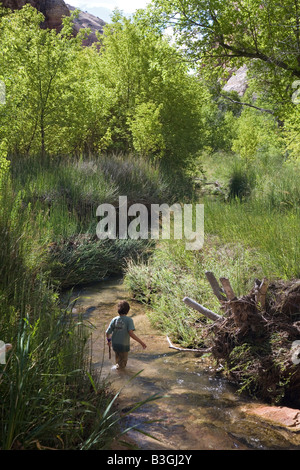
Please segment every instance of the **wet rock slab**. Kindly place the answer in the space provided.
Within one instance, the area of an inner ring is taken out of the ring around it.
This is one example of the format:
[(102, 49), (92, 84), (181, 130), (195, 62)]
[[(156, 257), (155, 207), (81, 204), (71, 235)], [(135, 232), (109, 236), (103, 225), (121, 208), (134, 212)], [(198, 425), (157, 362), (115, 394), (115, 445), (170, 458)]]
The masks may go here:
[(242, 410), (246, 415), (251, 415), (269, 423), (274, 426), (278, 427), (282, 427), (288, 430), (299, 434), (299, 445), (300, 443), (300, 410), (280, 406), (256, 405), (243, 407)]

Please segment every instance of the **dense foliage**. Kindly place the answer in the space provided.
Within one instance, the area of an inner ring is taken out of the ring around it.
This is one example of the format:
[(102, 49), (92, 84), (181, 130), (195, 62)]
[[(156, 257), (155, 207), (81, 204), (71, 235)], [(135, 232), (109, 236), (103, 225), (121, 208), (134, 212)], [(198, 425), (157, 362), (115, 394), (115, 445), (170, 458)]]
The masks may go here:
[(7, 139), (9, 153), (27, 156), (39, 153), (42, 157), (46, 155), (85, 155), (108, 151), (135, 152), (182, 167), (185, 161), (203, 145), (203, 131), (205, 127), (202, 112), (202, 103), (208, 99), (208, 94), (197, 80), (189, 76), (187, 66), (182, 59), (182, 55), (159, 33), (116, 14), (111, 24), (106, 26), (104, 35), (94, 47), (85, 49), (81, 47), (82, 35), (71, 37), (71, 18), (65, 19), (63, 28), (59, 34), (39, 28), (42, 16), (29, 6), (25, 6), (22, 10), (3, 17), (1, 23), (0, 77), (6, 84), (6, 106), (1, 108), (1, 139)]
[(150, 6), (148, 14), (156, 28), (163, 30), (167, 27), (172, 27), (177, 41), (189, 59), (199, 67), (201, 77), (227, 79), (239, 66), (247, 66), (247, 79), (251, 92), (244, 101), (265, 109), (286, 126), (283, 137), (290, 152), (296, 157), (299, 139), (296, 129), (299, 129), (299, 107), (297, 107), (300, 81), (300, 38), (299, 34), (300, 14), (300, 6), (298, 0), (285, 0), (280, 3), (273, 0), (245, 0), (225, 2), (221, 0), (154, 0)]

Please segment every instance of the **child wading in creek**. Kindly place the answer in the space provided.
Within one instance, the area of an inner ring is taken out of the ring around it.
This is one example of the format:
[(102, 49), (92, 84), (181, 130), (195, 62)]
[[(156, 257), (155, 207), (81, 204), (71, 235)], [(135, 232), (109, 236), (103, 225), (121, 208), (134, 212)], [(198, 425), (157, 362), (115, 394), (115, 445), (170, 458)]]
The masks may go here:
[(146, 348), (146, 344), (139, 338), (134, 334), (135, 327), (132, 318), (126, 316), (130, 309), (129, 303), (125, 301), (121, 301), (118, 305), (118, 312), (119, 316), (114, 317), (111, 321), (106, 331), (107, 345), (108, 343), (109, 347), (112, 342), (112, 347), (115, 353), (116, 365), (116, 369), (123, 369), (126, 367), (128, 359), (128, 353), (130, 350), (130, 337), (139, 343), (140, 343), (144, 350)]

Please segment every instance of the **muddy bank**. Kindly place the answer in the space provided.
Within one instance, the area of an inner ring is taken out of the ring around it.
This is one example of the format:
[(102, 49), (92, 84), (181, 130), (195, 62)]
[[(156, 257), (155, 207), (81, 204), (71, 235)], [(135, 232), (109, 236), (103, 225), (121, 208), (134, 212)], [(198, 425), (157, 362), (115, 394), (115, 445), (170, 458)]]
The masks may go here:
[[(73, 313), (84, 312), (83, 317), (93, 325), (92, 335), (93, 367), (100, 372), (102, 377), (109, 381), (113, 390), (118, 391), (122, 389), (118, 402), (118, 410), (125, 412), (135, 403), (157, 393), (161, 398), (142, 407), (127, 418), (125, 425), (136, 425), (145, 432), (150, 433), (156, 440), (136, 432), (130, 432), (129, 436), (135, 443), (138, 448), (156, 450), (162, 449), (197, 450), (296, 449), (300, 449), (300, 433), (298, 428), (288, 423), (273, 421), (262, 410), (263, 403), (253, 401), (236, 393), (236, 387), (210, 369), (208, 357), (199, 356), (195, 353), (177, 351), (170, 348), (166, 337), (150, 325), (146, 312), (145, 307), (131, 300), (120, 279), (115, 278), (83, 289), (79, 292), (74, 292), (74, 296), (80, 295)], [(147, 344), (147, 349), (143, 351), (138, 343), (132, 342), (127, 369), (122, 374), (113, 369), (114, 360), (109, 358), (105, 343), (104, 333), (109, 321), (116, 312), (116, 303), (122, 299), (130, 300), (131, 308), (130, 314), (135, 322), (136, 332)]]

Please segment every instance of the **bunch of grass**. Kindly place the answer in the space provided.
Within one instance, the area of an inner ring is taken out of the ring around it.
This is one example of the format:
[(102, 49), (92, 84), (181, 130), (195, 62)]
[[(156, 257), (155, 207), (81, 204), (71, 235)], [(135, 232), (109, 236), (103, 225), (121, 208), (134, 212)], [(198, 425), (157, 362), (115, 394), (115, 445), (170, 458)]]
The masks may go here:
[(126, 271), (126, 283), (137, 299), (150, 304), (152, 309), (151, 319), (166, 332), (185, 346), (196, 347), (201, 338), (191, 326), (195, 319), (194, 314), (188, 311), (183, 304), (182, 297), (187, 296), (197, 299), (202, 304), (213, 310), (219, 307), (212, 296), (205, 275), (205, 271), (213, 271), (217, 277), (229, 277), (237, 295), (251, 287), (251, 283), (254, 278), (284, 279), (299, 278), (300, 252), (299, 241), (300, 219), (298, 210), (282, 211), (269, 210), (255, 201), (242, 202), (234, 199), (231, 203), (208, 199), (204, 201), (205, 217), (205, 239), (203, 248), (199, 251), (186, 251), (183, 241), (160, 243), (147, 263), (140, 264), (129, 262)]
[(242, 162), (236, 161), (233, 166), (230, 173), (228, 184), (228, 196), (229, 200), (236, 199), (244, 200), (250, 197), (252, 190), (255, 185), (255, 174), (252, 169), (246, 166)]
[(23, 189), (24, 201), (33, 203), (37, 201), (43, 202), (45, 207), (50, 209), (55, 202), (62, 201), (82, 218), (94, 216), (98, 205), (104, 203), (117, 204), (119, 195), (127, 196), (128, 201), (148, 204), (173, 201), (179, 196), (178, 192), (183, 191), (190, 194), (191, 182), (178, 177), (174, 185), (174, 175), (163, 173), (159, 165), (155, 164), (144, 158), (132, 155), (110, 154), (90, 158), (50, 160), (42, 163), (36, 158), (25, 162), (13, 161), (13, 169), (12, 174), (15, 188)]
[(150, 245), (147, 240), (108, 240), (110, 239), (100, 240), (89, 234), (77, 235), (59, 243), (55, 243), (51, 244), (50, 252), (51, 256), (51, 277), (54, 282), (59, 283), (60, 288), (66, 288), (82, 284), (86, 284), (99, 281), (110, 275), (115, 274), (122, 273), (126, 262), (126, 258), (130, 257), (137, 259), (145, 254), (150, 249)]
[[(16, 188), (22, 189), (22, 204), (33, 209), (40, 232), (40, 239), (47, 243), (47, 260), (51, 279), (62, 287), (67, 287), (101, 280), (109, 274), (122, 271), (125, 259), (130, 256), (136, 257), (149, 250), (150, 243), (142, 240), (99, 240), (96, 236), (96, 226), (98, 222), (96, 212), (98, 205), (111, 202), (117, 209), (119, 202), (119, 195), (127, 195), (128, 203), (139, 202), (148, 205), (152, 203), (173, 202), (178, 185), (170, 182), (157, 166), (144, 159), (128, 155), (114, 154), (92, 158), (72, 160), (60, 159), (41, 162), (36, 159), (24, 163), (13, 161), (13, 181)], [(45, 232), (50, 236), (45, 241)]]
[(300, 165), (295, 163), (290, 162), (279, 165), (270, 165), (271, 169), (260, 173), (253, 196), (263, 205), (270, 210), (284, 211), (295, 210), (300, 207)]
[(59, 206), (60, 204), (66, 207), (68, 211), (75, 213), (79, 220), (83, 223), (95, 216), (95, 212), (98, 205), (105, 202), (111, 203), (115, 200), (117, 193), (117, 188), (111, 179), (106, 177), (92, 161), (74, 160), (51, 160), (45, 163), (41, 163), (37, 158), (27, 161), (21, 165), (18, 161), (13, 163), (13, 169), (12, 173), (15, 189), (22, 189), (24, 202), (34, 205), (39, 202), (41, 207), (49, 211), (50, 216), (53, 206)]
[(185, 196), (191, 198), (192, 194), (191, 189), (192, 187), (190, 179), (183, 174), (177, 175), (169, 167), (167, 172), (157, 162), (156, 164), (141, 156), (118, 154), (108, 154), (97, 159), (97, 163), (105, 176), (112, 180), (117, 187), (119, 195), (127, 195), (129, 201), (148, 204), (155, 203), (168, 203), (177, 202)]

